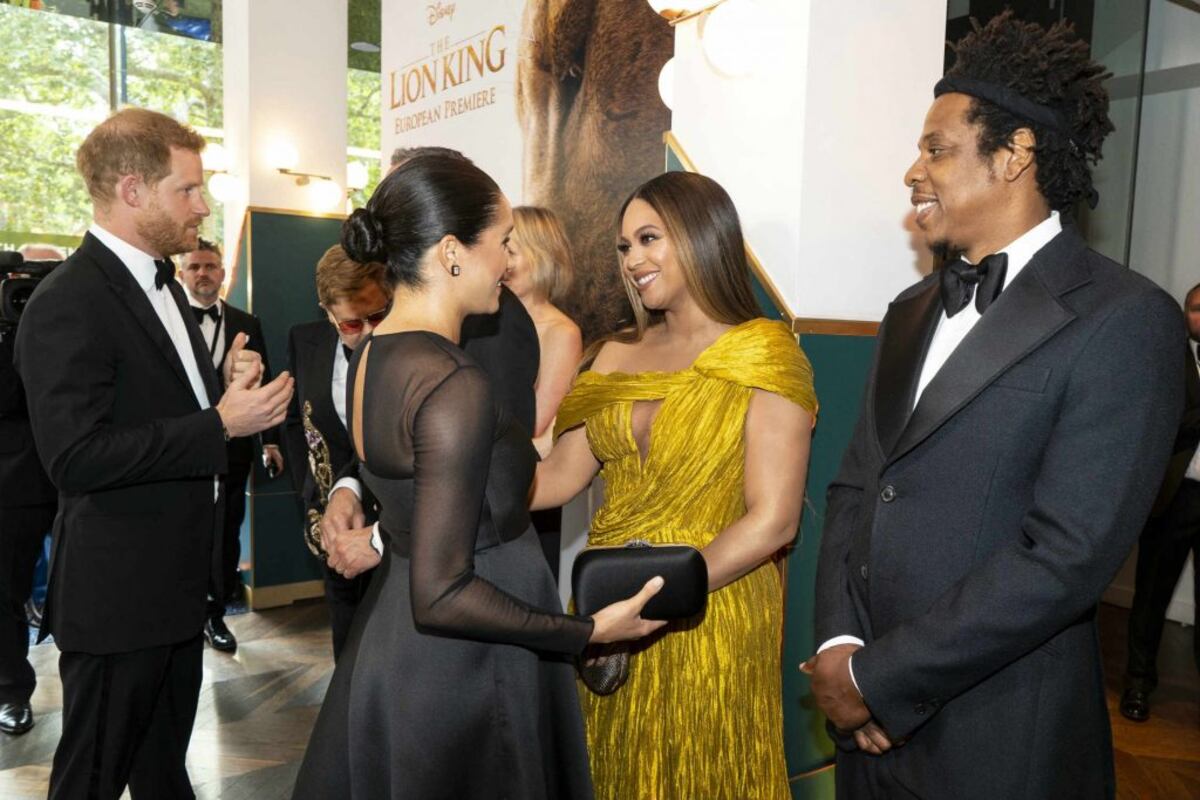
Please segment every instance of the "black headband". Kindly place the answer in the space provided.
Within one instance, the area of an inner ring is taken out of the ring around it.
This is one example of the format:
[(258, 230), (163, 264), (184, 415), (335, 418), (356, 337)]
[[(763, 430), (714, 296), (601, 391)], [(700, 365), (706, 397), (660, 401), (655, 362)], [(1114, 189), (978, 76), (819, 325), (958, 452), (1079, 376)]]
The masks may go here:
[[(1048, 106), (1037, 103), (1023, 96), (1012, 88), (1000, 84), (963, 77), (945, 76), (934, 87), (935, 98), (947, 93), (961, 93), (987, 101), (1016, 116), (1054, 130), (1067, 137), (1073, 151), (1078, 155), (1082, 152), (1081, 142), (1071, 131), (1062, 113)], [(1094, 209), (1098, 202), (1098, 194), (1093, 187), (1087, 199), (1089, 206)]]
[(990, 102), (1017, 116), (1053, 129), (1066, 136), (1078, 147), (1078, 142), (1070, 130), (1063, 115), (1057, 110), (1030, 100), (1011, 88), (1003, 85), (964, 77), (947, 76), (938, 81), (934, 89), (935, 98), (947, 93), (962, 93)]

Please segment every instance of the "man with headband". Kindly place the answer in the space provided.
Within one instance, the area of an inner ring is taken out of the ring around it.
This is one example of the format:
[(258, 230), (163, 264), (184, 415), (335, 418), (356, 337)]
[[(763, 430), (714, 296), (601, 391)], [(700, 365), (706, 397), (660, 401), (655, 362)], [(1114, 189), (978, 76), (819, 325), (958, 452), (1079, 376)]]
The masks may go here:
[(1176, 303), (1150, 282), (1089, 249), (1068, 217), (1079, 201), (1096, 202), (1090, 171), (1110, 130), (1105, 74), (1067, 25), (1047, 30), (1004, 13), (957, 43), (955, 65), (938, 85), (918, 143), (919, 155), (905, 176), (921, 231), (947, 260), (942, 269), (899, 295), (884, 316), (857, 428), (830, 490), (817, 578), (816, 629), (819, 653), (803, 665), (836, 741), (839, 798), (1042, 798), (1115, 796), (1113, 760), (1095, 620), (1097, 602), (1130, 550), (1150, 509), (1182, 412), (1183, 323)]

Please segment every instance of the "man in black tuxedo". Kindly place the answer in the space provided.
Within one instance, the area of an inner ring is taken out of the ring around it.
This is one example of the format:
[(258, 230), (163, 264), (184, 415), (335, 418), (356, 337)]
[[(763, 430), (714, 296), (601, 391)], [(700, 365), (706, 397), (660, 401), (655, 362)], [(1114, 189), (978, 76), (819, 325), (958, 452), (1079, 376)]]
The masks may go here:
[[(1147, 720), (1150, 714), (1149, 697), (1158, 684), (1156, 657), (1161, 641), (1167, 609), (1189, 554), (1193, 555), (1195, 607), (1200, 610), (1200, 363), (1197, 358), (1197, 349), (1200, 345), (1200, 284), (1188, 291), (1184, 305), (1189, 341), (1184, 373), (1186, 381), (1186, 409), (1175, 440), (1174, 451), (1152, 512), (1139, 540), (1134, 596), (1128, 626), (1127, 663), (1120, 711), (1126, 718), (1139, 722)], [(1196, 665), (1200, 670), (1200, 639), (1193, 626), (1193, 649)]]
[[(264, 465), (274, 474), (281, 472), (284, 466), (279, 444), (279, 429), (272, 428), (262, 432), (258, 437), (237, 437), (229, 441), (229, 469), (224, 478), (225, 507), (222, 540), (222, 559), (211, 585), (204, 635), (210, 646), (221, 652), (234, 652), (237, 646), (236, 638), (224, 622), (226, 600), (237, 598), (242, 586), (239, 569), (240, 551), (240, 533), (246, 506), (246, 486), (251, 470), (256, 438), (261, 446)], [(257, 317), (230, 305), (219, 297), (226, 273), (219, 246), (200, 237), (197, 249), (183, 255), (179, 276), (187, 291), (188, 299), (214, 367), (220, 372), (234, 340), (240, 332), (247, 336), (245, 350), (260, 354), (263, 368), (263, 380), (270, 380), (270, 366), (261, 325)], [(217, 594), (217, 579), (225, 589), (221, 595)]]
[(293, 383), (286, 373), (260, 386), (261, 363), (238, 335), (227, 361), (224, 392), (168, 256), (195, 249), (199, 225), (209, 210), (202, 196), (201, 136), (164, 115), (129, 107), (113, 115), (87, 135), (76, 161), (93, 201), (94, 222), (77, 251), (39, 285), (23, 313), (16, 343), (16, 366), (23, 380), (38, 454), (60, 496), (54, 527), (50, 583), (42, 633), (52, 633), (59, 648), (63, 698), (62, 733), (50, 777), (50, 797), (117, 799), (128, 783), (134, 798), (193, 798), (185, 760), (201, 684), (202, 636), (209, 579), (220, 554), (221, 476), (228, 468), (227, 440), (256, 433), (283, 422)]
[[(346, 423), (346, 382), (351, 352), (387, 314), (391, 293), (385, 288), (383, 264), (358, 264), (347, 257), (339, 244), (334, 246), (323, 255), (316, 268), (317, 297), (327, 319), (300, 324), (290, 329), (288, 346), (289, 370), (296, 378), (296, 390), (288, 411), (285, 440), (292, 484), (302, 502), (306, 542), (317, 556), (324, 559), (319, 522), (335, 477), (355, 459)], [(369, 570), (347, 579), (325, 564), (324, 587), (330, 610), (334, 658), (340, 655), (354, 614), (370, 582)], [(372, 503), (368, 502), (365, 522), (373, 522)]]
[(915, 161), (905, 176), (920, 228), (933, 248), (958, 257), (896, 298), (881, 323), (859, 420), (828, 498), (816, 584), (816, 636), (822, 647), (803, 667), (837, 740), (837, 792), (841, 798), (1013, 798), (1114, 797), (1115, 779), (1095, 617), (1097, 604), (1147, 517), (1183, 409), (1183, 331), (1177, 304), (1151, 282), (1088, 249), (1076, 229), (1060, 219), (1079, 199), (1094, 198), (1088, 164), (1098, 160), (1109, 123), (1103, 67), (1089, 61), (1087, 47), (1063, 24), (1045, 30), (1004, 13), (956, 44), (957, 63), (935, 88)]
[(57, 507), (57, 492), (39, 462), (30, 425), (23, 386), (13, 364), (15, 329), (0, 325), (0, 732), (12, 735), (25, 733), (34, 725), (30, 699), (36, 684), (35, 672), (28, 661), (29, 633), (25, 604), (31, 593), (35, 568), (46, 535), (51, 530)]

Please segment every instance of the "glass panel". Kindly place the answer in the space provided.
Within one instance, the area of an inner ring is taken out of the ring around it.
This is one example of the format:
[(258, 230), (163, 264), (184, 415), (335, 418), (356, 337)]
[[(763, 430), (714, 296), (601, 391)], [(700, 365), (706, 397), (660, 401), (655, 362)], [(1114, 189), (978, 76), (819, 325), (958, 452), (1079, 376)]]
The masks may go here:
[[(1094, 168), (1094, 184), (1100, 196), (1099, 206), (1092, 211), (1084, 203), (1075, 211), (1079, 228), (1094, 249), (1121, 263), (1129, 262), (1130, 220), (1134, 197), (1134, 177), (1137, 166), (1138, 122), (1141, 111), (1139, 91), (1143, 66), (1148, 0), (951, 0), (948, 4), (947, 39), (953, 42), (969, 31), (971, 16), (983, 24), (1010, 6), (1018, 18), (1048, 26), (1064, 19), (1074, 24), (1076, 33), (1090, 45), (1092, 57), (1104, 64), (1115, 75), (1109, 82), (1111, 119), (1116, 130), (1105, 139), (1100, 163)], [(953, 64), (953, 55), (947, 47), (946, 64)]]
[(1129, 265), (1154, 280), (1179, 301), (1200, 279), (1200, 132), (1200, 3), (1193, 0), (1152, 0), (1141, 116), (1135, 196)]
[(348, 97), (347, 110), (349, 162), (352, 166), (356, 161), (366, 167), (368, 180), (365, 188), (351, 192), (350, 197), (354, 207), (363, 206), (381, 179), (381, 165), (379, 154), (381, 143), (381, 81), (379, 72), (351, 69), (348, 72)]
[(220, 42), (222, 0), (0, 0), (0, 4), (45, 11), (50, 13), (138, 27), (145, 30), (202, 40)]
[(108, 52), (108, 25), (88, 20), (40, 13), (6, 4), (0, 6), (0, 27), (5, 58), (0, 59), (0, 242), (9, 247), (32, 241), (74, 244), (90, 222), (91, 203), (75, 168), (75, 152), (86, 133), (107, 115), (109, 102)]

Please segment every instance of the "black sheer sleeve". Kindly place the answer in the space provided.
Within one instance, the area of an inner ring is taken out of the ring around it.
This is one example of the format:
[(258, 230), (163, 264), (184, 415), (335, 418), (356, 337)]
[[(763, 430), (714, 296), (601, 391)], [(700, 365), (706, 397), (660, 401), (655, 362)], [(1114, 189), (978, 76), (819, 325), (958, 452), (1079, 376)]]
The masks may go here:
[[(461, 364), (430, 391), (414, 410), (411, 423), (414, 488), (411, 563), (411, 592), (415, 624), (459, 637), (517, 644), (538, 650), (575, 653), (582, 652), (594, 627), (590, 619), (540, 612), (475, 575), (473, 557), (491, 460), (496, 414), (489, 381), (480, 367)], [(367, 448), (368, 464), (377, 455)]]

